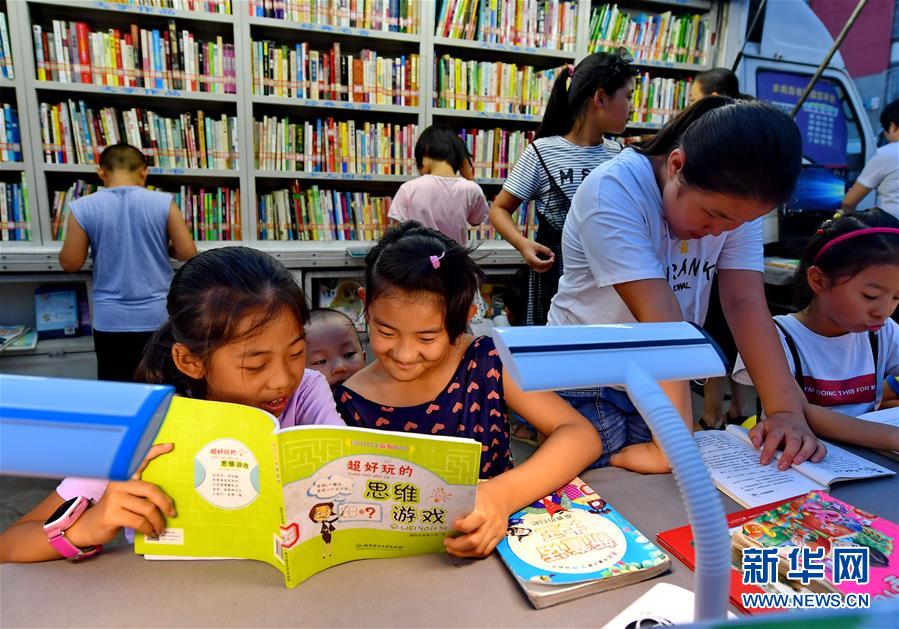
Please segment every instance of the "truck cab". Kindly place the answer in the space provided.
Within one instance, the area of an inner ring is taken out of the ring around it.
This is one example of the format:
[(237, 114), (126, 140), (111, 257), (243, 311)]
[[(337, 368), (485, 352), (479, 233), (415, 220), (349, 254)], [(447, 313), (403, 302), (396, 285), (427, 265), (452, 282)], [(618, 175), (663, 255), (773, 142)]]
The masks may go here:
[[(842, 198), (876, 150), (876, 135), (863, 108), (862, 100), (847, 70), (841, 55), (837, 51), (795, 119), (803, 138), (803, 171), (792, 199), (778, 211), (766, 217), (765, 242), (773, 246), (777, 255), (797, 257), (819, 222), (839, 209)], [(736, 71), (742, 91), (790, 113), (811, 78), (833, 44), (833, 37), (807, 4), (801, 0), (775, 0), (767, 2), (753, 32), (747, 32), (758, 5), (758, 0), (739, 0), (722, 5), (725, 12), (717, 65), (730, 68), (745, 40), (743, 55)], [(873, 193), (860, 204), (862, 208), (873, 205)]]

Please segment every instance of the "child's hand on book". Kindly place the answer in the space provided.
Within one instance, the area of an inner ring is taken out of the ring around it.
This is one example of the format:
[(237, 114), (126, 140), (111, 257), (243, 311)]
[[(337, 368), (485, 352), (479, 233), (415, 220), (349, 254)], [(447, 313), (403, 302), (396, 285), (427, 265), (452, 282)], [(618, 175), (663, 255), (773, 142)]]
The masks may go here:
[(808, 460), (819, 463), (826, 456), (826, 448), (815, 436), (801, 415), (787, 412), (778, 412), (767, 416), (765, 420), (757, 423), (749, 433), (750, 439), (754, 447), (761, 448), (760, 463), (765, 466), (773, 459), (776, 451), (782, 444), (783, 448), (782, 455), (778, 463), (778, 469), (784, 471), (794, 464), (800, 464)]
[(453, 528), (463, 534), (457, 537), (444, 539), (444, 544), (448, 554), (464, 558), (479, 558), (488, 556), (505, 536), (508, 524), (508, 519), (512, 510), (503, 498), (502, 492), (496, 491), (489, 481), (478, 484), (475, 508), (473, 512), (453, 523)]
[(128, 527), (150, 536), (155, 536), (161, 533), (165, 527), (165, 516), (174, 517), (176, 513), (172, 499), (156, 485), (140, 480), (140, 474), (151, 460), (172, 450), (173, 444), (157, 444), (152, 447), (132, 479), (124, 482), (110, 482), (100, 500), (94, 505), (86, 510), (80, 518), (67, 530), (66, 535), (72, 543), (81, 548), (107, 543), (115, 537), (121, 528)]

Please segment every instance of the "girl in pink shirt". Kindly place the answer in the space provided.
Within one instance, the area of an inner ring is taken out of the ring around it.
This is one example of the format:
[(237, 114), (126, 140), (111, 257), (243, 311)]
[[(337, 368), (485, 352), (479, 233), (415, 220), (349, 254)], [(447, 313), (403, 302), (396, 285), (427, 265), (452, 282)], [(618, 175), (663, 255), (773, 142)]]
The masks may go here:
[(401, 186), (392, 200), (388, 214), (391, 224), (414, 220), (425, 226), (441, 232), (463, 245), (467, 243), (467, 233), (469, 225), (480, 225), (485, 219), (489, 209), (483, 192), (478, 184), (462, 174), (471, 173), (468, 151), (463, 142), (448, 125), (436, 124), (424, 130), (416, 143), (415, 154), (418, 169), (421, 176), (405, 183)]
[[(154, 334), (146, 349), (137, 375), (140, 382), (174, 384), (179, 395), (258, 407), (279, 418), (282, 427), (309, 424), (343, 425), (326, 380), (320, 373), (305, 369), (306, 345), (304, 327), (309, 318), (305, 296), (291, 273), (271, 256), (247, 247), (226, 247), (202, 253), (185, 263), (175, 274), (167, 298), (168, 321)], [(153, 536), (163, 531), (166, 516), (175, 516), (173, 501), (157, 486), (140, 480), (140, 473), (150, 460), (173, 449), (173, 444), (155, 444), (134, 479), (122, 483), (67, 477), (50, 496), (0, 535), (0, 561), (32, 562), (61, 558), (50, 544), (42, 524), (66, 501), (80, 495), (94, 502), (64, 533), (67, 540), (80, 549), (109, 543), (125, 527)]]

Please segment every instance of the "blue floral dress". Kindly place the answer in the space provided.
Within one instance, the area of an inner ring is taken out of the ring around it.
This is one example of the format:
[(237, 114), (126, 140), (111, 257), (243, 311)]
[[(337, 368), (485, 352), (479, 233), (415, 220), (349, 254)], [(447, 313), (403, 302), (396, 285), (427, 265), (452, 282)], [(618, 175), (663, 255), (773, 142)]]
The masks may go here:
[(348, 426), (396, 431), (473, 438), (482, 444), (480, 478), (491, 478), (511, 468), (508, 411), (505, 403), (502, 377), (503, 367), (492, 339), (488, 337), (479, 337), (470, 344), (450, 381), (433, 400), (419, 405), (406, 407), (388, 407), (371, 401), (343, 385), (339, 385), (335, 392), (338, 410)]

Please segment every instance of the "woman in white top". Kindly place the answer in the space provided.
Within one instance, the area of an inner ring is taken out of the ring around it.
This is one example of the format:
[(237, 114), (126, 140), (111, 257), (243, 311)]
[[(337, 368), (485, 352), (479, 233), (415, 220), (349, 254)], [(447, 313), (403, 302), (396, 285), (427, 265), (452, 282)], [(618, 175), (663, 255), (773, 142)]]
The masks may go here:
[[(713, 275), (718, 272), (722, 306), (733, 335), (759, 391), (768, 417), (752, 434), (756, 446), (763, 446), (761, 462), (767, 464), (780, 444), (785, 448), (778, 467), (824, 456), (824, 451), (808, 426), (766, 304), (763, 286), (763, 256), (760, 217), (790, 197), (801, 167), (801, 136), (790, 117), (762, 103), (738, 101), (716, 96), (703, 99), (690, 106), (640, 149), (627, 149), (592, 172), (578, 189), (565, 223), (562, 244), (566, 265), (548, 317), (551, 325), (688, 320), (703, 324)], [(594, 466), (613, 465), (644, 472), (666, 472), (670, 465), (624, 392), (609, 387), (561, 394), (595, 424), (603, 437), (604, 453)], [(682, 381), (661, 384), (691, 430), (692, 416), (688, 384)]]

